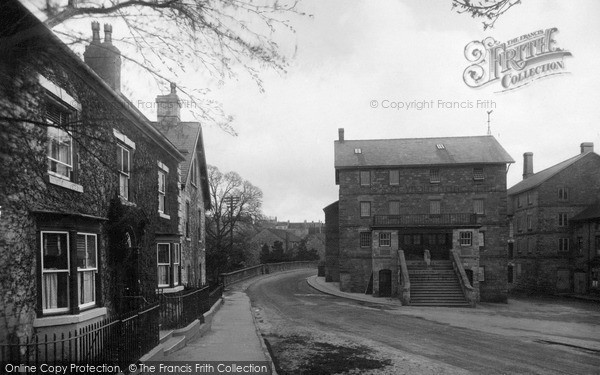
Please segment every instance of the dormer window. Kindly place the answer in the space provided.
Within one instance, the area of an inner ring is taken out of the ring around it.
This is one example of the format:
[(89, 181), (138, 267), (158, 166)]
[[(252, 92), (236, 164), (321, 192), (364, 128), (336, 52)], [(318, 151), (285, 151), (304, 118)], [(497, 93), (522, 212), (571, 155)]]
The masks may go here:
[(473, 171), (473, 180), (478, 181), (483, 181), (485, 178), (483, 168), (474, 168)]

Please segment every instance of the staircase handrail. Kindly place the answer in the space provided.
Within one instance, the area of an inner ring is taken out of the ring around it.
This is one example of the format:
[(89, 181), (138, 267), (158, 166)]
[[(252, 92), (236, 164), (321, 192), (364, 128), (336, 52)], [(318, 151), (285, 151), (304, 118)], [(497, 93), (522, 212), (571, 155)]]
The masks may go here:
[(400, 265), (401, 275), (401, 299), (402, 305), (410, 305), (410, 280), (406, 261), (404, 251), (399, 249), (398, 252), (398, 260)]
[(470, 283), (467, 276), (461, 261), (457, 250), (451, 248), (450, 253), (450, 257), (454, 271), (457, 274), (461, 288), (465, 297), (467, 301), (471, 307), (475, 307), (476, 303), (475, 298), (475, 292), (473, 287)]

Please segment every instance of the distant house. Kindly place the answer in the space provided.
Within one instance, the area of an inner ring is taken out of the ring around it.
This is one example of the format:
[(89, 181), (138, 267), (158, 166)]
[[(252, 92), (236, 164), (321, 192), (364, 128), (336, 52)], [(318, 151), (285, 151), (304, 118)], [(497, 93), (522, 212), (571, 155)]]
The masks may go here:
[(299, 237), (303, 238), (310, 234), (322, 233), (324, 225), (322, 222), (306, 222), (308, 221), (300, 222), (292, 222), (289, 221), (285, 222), (277, 222), (274, 227), (275, 229), (286, 230), (294, 234)]
[(524, 153), (523, 172), (523, 180), (508, 190), (510, 219), (512, 224), (509, 257), (508, 276), (510, 288), (527, 289), (548, 293), (573, 291), (584, 293), (594, 287), (594, 280), (598, 280), (598, 268), (593, 266), (594, 258), (599, 255), (600, 241), (595, 205), (600, 197), (600, 156), (593, 151), (593, 143), (581, 143), (579, 154), (560, 163), (539, 172), (533, 174), (533, 153)]
[[(344, 130), (340, 129), (339, 140), (334, 144), (335, 164), (335, 180), (339, 188), (339, 201), (325, 208), (327, 241), (326, 260), (326, 274), (331, 281), (339, 277), (341, 291), (368, 293), (376, 295), (399, 295), (401, 288), (408, 289), (408, 284), (399, 279), (401, 266), (405, 262), (410, 278), (410, 304), (451, 304), (462, 299), (460, 290), (431, 299), (419, 292), (431, 287), (433, 292), (440, 288), (430, 285), (418, 285), (417, 281), (432, 280), (420, 277), (429, 271), (437, 278), (445, 278), (454, 286), (461, 281), (463, 290), (473, 289), (473, 300), (505, 301), (507, 297), (506, 257), (508, 234), (506, 215), (506, 168), (513, 160), (492, 136), (365, 140), (344, 140)], [(421, 271), (426, 249), (440, 272), (433, 269)], [(453, 268), (458, 270), (462, 267), (469, 281), (462, 280), (462, 272), (451, 274)]]
[(281, 229), (267, 228), (262, 230), (253, 237), (250, 242), (253, 243), (258, 244), (258, 246), (268, 245), (271, 248), (276, 241), (282, 242), (283, 246), (284, 252), (288, 254), (294, 251), (295, 249), (300, 243), (302, 239), (291, 232)]
[(315, 249), (319, 255), (319, 259), (324, 260), (325, 258), (325, 233), (315, 233), (313, 234), (308, 234), (304, 239), (306, 242), (306, 246), (307, 250)]

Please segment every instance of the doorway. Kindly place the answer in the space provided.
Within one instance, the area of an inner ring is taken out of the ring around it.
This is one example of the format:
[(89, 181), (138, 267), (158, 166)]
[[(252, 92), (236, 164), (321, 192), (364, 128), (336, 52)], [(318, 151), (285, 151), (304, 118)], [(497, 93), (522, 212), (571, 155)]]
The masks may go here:
[(389, 297), (391, 296), (392, 286), (392, 275), (391, 270), (387, 269), (384, 269), (379, 271), (379, 296), (384, 297)]

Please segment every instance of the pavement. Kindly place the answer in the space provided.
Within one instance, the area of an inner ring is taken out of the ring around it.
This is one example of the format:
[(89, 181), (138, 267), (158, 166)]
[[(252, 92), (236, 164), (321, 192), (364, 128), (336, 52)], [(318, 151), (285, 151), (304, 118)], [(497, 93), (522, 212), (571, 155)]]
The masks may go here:
[(343, 298), (364, 302), (371, 303), (394, 306), (402, 306), (401, 302), (398, 298), (380, 297), (373, 297), (375, 296), (361, 293), (353, 293), (341, 292), (340, 289), (339, 282), (325, 282), (325, 277), (319, 277), (315, 275), (307, 278), (308, 284), (315, 289), (323, 293)]
[(249, 297), (242, 290), (232, 290), (225, 293), (223, 297), (224, 302), (220, 309), (213, 318), (211, 330), (206, 335), (193, 339), (183, 348), (166, 356), (165, 361), (204, 362), (222, 362), (229, 361), (239, 362), (243, 361), (258, 362), (268, 362), (274, 370), (270, 357), (264, 343), (257, 330), (252, 313)]

